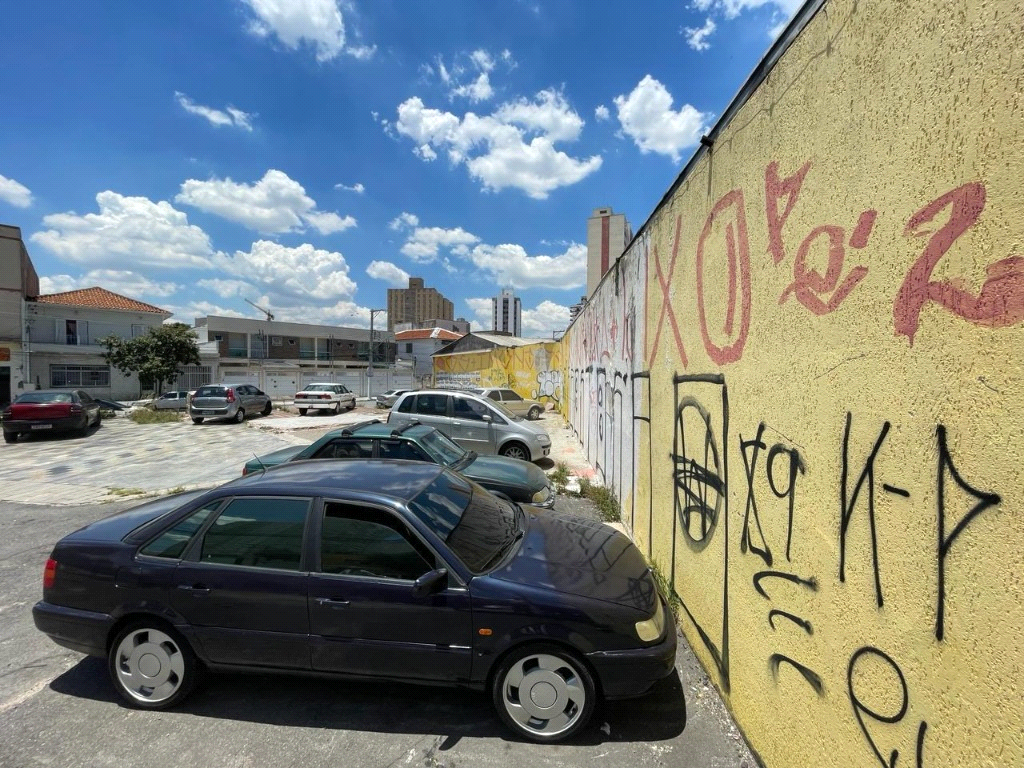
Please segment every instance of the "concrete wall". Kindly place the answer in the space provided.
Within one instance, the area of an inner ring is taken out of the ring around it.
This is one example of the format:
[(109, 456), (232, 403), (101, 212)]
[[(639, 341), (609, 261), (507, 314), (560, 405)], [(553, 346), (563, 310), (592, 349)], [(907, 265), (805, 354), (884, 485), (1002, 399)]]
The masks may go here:
[(436, 386), (495, 386), (511, 388), (523, 397), (552, 403), (556, 409), (564, 410), (565, 391), (564, 384), (563, 344), (558, 342), (540, 342), (513, 348), (496, 348), (484, 351), (468, 352), (434, 356), (434, 378)]
[(623, 257), (618, 270), (643, 280), (634, 294), (629, 280), (610, 274), (566, 336), (569, 420), (622, 499), (624, 519), (673, 586), (684, 632), (766, 766), (1024, 766), (1024, 554), (1024, 490), (1021, 443), (1024, 427), (1024, 110), (1022, 102), (1021, 0), (897, 3), (830, 0), (812, 19), (749, 99), (723, 124)]

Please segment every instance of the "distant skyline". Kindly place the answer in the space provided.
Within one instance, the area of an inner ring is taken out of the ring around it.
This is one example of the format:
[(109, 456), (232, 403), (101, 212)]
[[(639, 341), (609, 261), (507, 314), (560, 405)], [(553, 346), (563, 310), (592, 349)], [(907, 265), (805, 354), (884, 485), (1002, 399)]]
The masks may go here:
[(522, 335), (547, 336), (568, 326), (570, 308), (586, 290), (586, 221), (595, 207), (611, 206), (638, 230), (736, 91), (801, 4), (800, 0), (701, 0), (648, 3), (639, 19), (636, 4), (453, 0), (442, 4), (323, 0), (222, 0), (211, 2), (100, 4), (71, 0), (58, 5), (18, 3), (5, 10), (5, 45), (0, 51), (0, 84), (7, 106), (0, 136), (0, 222), (20, 227), (46, 294), (97, 285), (167, 309), (182, 323), (203, 315), (262, 316), (244, 300), (269, 308), (279, 320), (369, 327), (369, 309), (386, 306), (387, 288), (406, 286), (411, 275), (440, 291), (478, 331), (491, 328), (492, 298), (508, 287), (522, 300)]

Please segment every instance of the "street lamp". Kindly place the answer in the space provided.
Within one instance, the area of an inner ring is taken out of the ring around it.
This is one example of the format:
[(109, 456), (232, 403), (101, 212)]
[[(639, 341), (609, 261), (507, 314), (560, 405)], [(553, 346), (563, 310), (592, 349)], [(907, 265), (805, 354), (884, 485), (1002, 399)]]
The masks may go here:
[(367, 397), (371, 396), (370, 385), (369, 379), (373, 377), (374, 331), (374, 318), (376, 314), (386, 312), (386, 309), (370, 309), (370, 328), (369, 353), (367, 375), (368, 379), (367, 384)]

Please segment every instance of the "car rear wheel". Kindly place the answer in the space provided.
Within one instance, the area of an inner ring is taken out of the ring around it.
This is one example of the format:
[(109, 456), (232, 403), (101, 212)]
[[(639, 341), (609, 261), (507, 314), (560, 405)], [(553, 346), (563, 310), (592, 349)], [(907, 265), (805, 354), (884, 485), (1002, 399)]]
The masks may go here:
[(529, 409), (528, 415), (528, 419), (533, 420), (538, 420), (542, 414), (543, 410), (540, 406), (534, 406)]
[(353, 399), (348, 406), (347, 410), (350, 411), (354, 410), (356, 407), (356, 401)]
[(516, 442), (510, 442), (501, 448), (500, 455), (511, 458), (519, 459), (525, 461), (530, 461), (530, 456), (529, 451), (523, 444)]
[(7, 443), (13, 443), (17, 441), (18, 437), (18, 433), (14, 432), (6, 432), (6, 430), (3, 434), (4, 441)]
[(586, 725), (596, 707), (596, 688), (586, 665), (574, 655), (555, 645), (537, 644), (513, 651), (502, 664), (494, 678), (492, 688), (493, 703), (501, 720), (516, 733), (532, 741), (550, 743), (566, 739)]
[(271, 401), (268, 401), (265, 406), (261, 413), (264, 416), (269, 416), (272, 411), (272, 405)]
[(300, 408), (299, 407), (298, 412), (300, 416), (305, 416), (307, 413), (308, 409), (304, 408)]
[(245, 419), (245, 413), (244, 409), (239, 408), (234, 417), (234, 421), (237, 423), (242, 423)]
[(340, 402), (336, 402), (334, 405), (333, 410), (333, 414), (336, 415), (340, 414), (341, 410), (341, 406)]
[(192, 417), (192, 420), (193, 424), (202, 424), (204, 420), (204, 418), (200, 417)]
[(141, 621), (129, 625), (118, 634), (111, 646), (108, 657), (108, 668), (116, 690), (120, 696), (133, 706), (144, 709), (162, 709), (172, 707), (186, 697), (195, 684), (198, 674), (198, 663), (190, 647), (172, 628), (162, 626), (159, 622)]

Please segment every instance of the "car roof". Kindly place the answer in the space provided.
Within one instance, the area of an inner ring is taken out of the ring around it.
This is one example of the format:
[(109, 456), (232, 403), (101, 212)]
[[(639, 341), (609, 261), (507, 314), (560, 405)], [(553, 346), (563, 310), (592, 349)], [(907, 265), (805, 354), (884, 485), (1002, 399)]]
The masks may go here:
[(316, 460), (286, 462), (268, 470), (248, 474), (221, 487), (242, 490), (254, 493), (264, 492), (289, 494), (330, 496), (344, 492), (370, 493), (402, 501), (409, 501), (445, 469), (437, 464), (425, 462), (383, 459), (351, 459), (346, 461)]
[(394, 433), (400, 430), (402, 435), (413, 437), (420, 437), (433, 431), (433, 427), (416, 423), (408, 428), (376, 420), (372, 420), (334, 430), (326, 434), (327, 438), (348, 437), (383, 438), (392, 437)]

